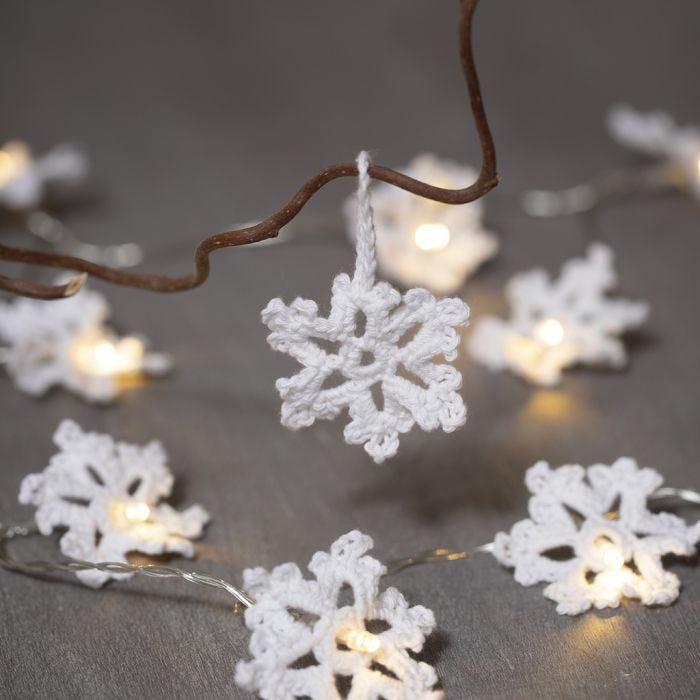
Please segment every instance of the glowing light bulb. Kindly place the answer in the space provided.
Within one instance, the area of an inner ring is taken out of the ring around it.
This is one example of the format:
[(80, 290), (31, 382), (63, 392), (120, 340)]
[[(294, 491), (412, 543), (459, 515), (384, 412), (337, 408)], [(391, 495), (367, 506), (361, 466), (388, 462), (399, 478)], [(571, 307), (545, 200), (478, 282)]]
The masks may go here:
[(341, 641), (352, 650), (362, 653), (374, 654), (381, 648), (381, 641), (378, 636), (363, 629), (350, 629), (340, 636)]
[(147, 503), (138, 501), (114, 501), (109, 504), (108, 511), (110, 520), (116, 525), (122, 528), (127, 528), (144, 523), (151, 517), (151, 508)]
[(27, 168), (31, 159), (28, 148), (21, 142), (15, 140), (4, 145), (0, 150), (0, 187), (13, 180)]
[(619, 570), (624, 566), (625, 562), (624, 556), (616, 546), (611, 542), (605, 540), (599, 545), (599, 549), (602, 561), (606, 569), (610, 571)]
[(417, 246), (424, 251), (431, 252), (444, 249), (450, 243), (450, 231), (448, 227), (443, 224), (437, 223), (428, 223), (418, 226), (413, 237)]
[(69, 349), (69, 357), (74, 366), (80, 371), (93, 375), (102, 376), (135, 373), (141, 369), (144, 351), (143, 343), (136, 337), (127, 337), (115, 342), (98, 330), (79, 337), (72, 342)]
[(564, 327), (561, 322), (553, 318), (547, 318), (538, 323), (534, 330), (534, 336), (544, 344), (550, 347), (556, 346), (562, 343), (565, 335)]
[(700, 179), (700, 155), (696, 160), (696, 166), (698, 178)]
[(136, 523), (145, 522), (150, 517), (150, 508), (147, 503), (139, 502), (125, 504), (123, 510), (125, 519), (132, 523)]

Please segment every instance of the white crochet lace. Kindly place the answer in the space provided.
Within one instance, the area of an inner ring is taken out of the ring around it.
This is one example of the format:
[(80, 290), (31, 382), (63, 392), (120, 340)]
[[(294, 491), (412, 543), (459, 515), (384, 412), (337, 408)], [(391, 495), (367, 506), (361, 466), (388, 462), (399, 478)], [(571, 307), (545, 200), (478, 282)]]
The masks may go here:
[[(293, 356), (304, 367), (295, 376), (278, 379), (276, 386), (283, 400), (281, 420), (286, 427), (296, 429), (313, 424), (317, 418), (332, 419), (348, 408), (351, 421), (345, 428), (345, 440), (351, 444), (364, 444), (365, 449), (378, 464), (397, 452), (400, 434), (409, 431), (416, 423), (424, 430), (442, 429), (450, 433), (466, 421), (466, 408), (457, 390), (461, 384), (461, 374), (451, 366), (434, 362), (434, 358), (441, 355), (448, 361), (456, 359), (460, 337), (453, 327), (466, 325), (469, 313), (467, 305), (458, 298), (436, 300), (426, 289), (411, 289), (403, 296), (386, 282), (375, 283), (374, 229), (369, 198), (368, 156), (363, 152), (358, 159), (359, 170), (357, 259), (354, 275), (340, 274), (334, 279), (330, 313), (327, 318), (319, 316), (316, 301), (297, 298), (287, 307), (280, 298), (271, 300), (262, 313), (262, 320), (272, 330), (267, 339), (272, 348)], [(381, 389), (381, 398), (374, 402), (372, 387)], [(339, 383), (332, 385), (337, 376)]]
[[(120, 340), (105, 323), (111, 311), (104, 297), (98, 292), (84, 288), (68, 299), (49, 302), (21, 298), (0, 303), (0, 340), (7, 346), (0, 349), (0, 355), (17, 388), (31, 395), (42, 395), (54, 386), (62, 386), (88, 400), (96, 402), (110, 402), (123, 391), (122, 375), (118, 372), (105, 374), (89, 371), (75, 358), (75, 350), (78, 344), (100, 338), (110, 342), (118, 350)], [(172, 364), (170, 356), (159, 353), (145, 353), (139, 358), (137, 364), (129, 369), (128, 375), (139, 374), (159, 375), (168, 371)]]
[[(483, 225), (483, 202), (479, 200), (460, 206), (447, 205), (416, 196), (402, 189), (380, 182), (373, 189), (372, 202), (377, 233), (376, 242), (377, 259), (380, 271), (385, 275), (408, 287), (420, 286), (441, 295), (453, 293), (486, 261), (496, 255), (499, 241)], [(477, 174), (472, 168), (438, 158), (430, 153), (415, 157), (401, 172), (413, 178), (445, 188), (454, 189), (465, 187), (476, 179)], [(416, 230), (423, 225), (439, 225), (447, 230), (449, 238), (444, 245), (425, 251), (416, 244)], [(345, 206), (348, 230), (353, 238), (357, 236), (357, 202), (354, 197), (348, 199)]]
[(618, 105), (610, 110), (607, 123), (611, 135), (622, 145), (650, 156), (670, 161), (679, 166), (685, 177), (685, 184), (696, 196), (700, 198), (700, 179), (698, 175), (698, 160), (700, 156), (700, 128), (693, 126), (679, 127), (668, 113), (660, 111), (644, 113), (624, 105)]
[[(160, 442), (152, 442), (143, 447), (115, 441), (109, 436), (84, 431), (72, 420), (63, 420), (54, 435), (54, 442), (60, 449), (43, 472), (27, 475), (22, 481), (19, 498), (21, 503), (37, 506), (35, 517), (40, 532), (47, 536), (56, 528), (68, 528), (60, 541), (61, 552), (70, 557), (92, 562), (125, 562), (127, 552), (136, 551), (151, 555), (169, 552), (191, 557), (194, 552), (190, 539), (200, 537), (209, 517), (201, 506), (195, 505), (180, 513), (166, 504), (158, 504), (159, 500), (170, 495), (174, 479), (166, 464), (166, 457)], [(78, 578), (89, 586), (99, 587), (111, 578), (128, 578), (133, 574), (115, 574), (93, 570), (77, 571)]]
[(513, 568), (516, 581), (525, 586), (548, 581), (543, 595), (557, 602), (557, 613), (574, 615), (584, 612), (592, 606), (598, 608), (617, 607), (623, 597), (639, 599), (644, 605), (668, 605), (678, 597), (680, 584), (677, 576), (663, 569), (661, 558), (667, 554), (686, 556), (692, 555), (700, 535), (700, 523), (690, 528), (678, 517), (668, 512), (650, 513), (646, 500), (664, 481), (652, 468), (639, 468), (635, 460), (621, 457), (611, 466), (599, 464), (584, 468), (578, 465), (566, 465), (552, 471), (546, 462), (539, 462), (526, 472), (525, 482), (532, 495), (529, 504), (530, 517), (515, 524), (509, 534), (500, 533), (496, 535), (494, 554), (502, 564)]
[[(414, 659), (408, 652), (418, 653), (434, 626), (433, 612), (421, 606), (409, 607), (403, 595), (393, 587), (379, 593), (379, 581), (385, 570), (384, 565), (364, 554), (373, 546), (372, 539), (354, 530), (339, 539), (331, 546), (330, 553), (317, 552), (308, 566), (315, 580), (305, 580), (296, 564), (286, 563), (269, 572), (261, 568), (244, 571), (244, 586), (257, 602), (245, 614), (246, 625), (252, 631), (250, 649), (253, 660), (239, 662), (236, 671), (236, 683), (266, 700), (292, 700), (303, 697), (319, 700), (339, 700), (344, 697), (355, 700), (437, 700), (443, 693), (434, 689), (437, 679), (434, 668)], [(350, 603), (339, 602), (344, 593), (351, 593)], [(344, 685), (347, 694), (340, 694)]]
[[(569, 260), (563, 267), (558, 279), (552, 282), (544, 270), (538, 269), (516, 275), (507, 285), (506, 291), (512, 315), (508, 321), (489, 316), (478, 319), (469, 340), (469, 349), (472, 356), (492, 370), (499, 371), (507, 368), (535, 383), (551, 387), (560, 381), (562, 370), (575, 364), (604, 365), (619, 369), (626, 364), (627, 355), (620, 337), (625, 331), (640, 326), (648, 316), (648, 305), (643, 302), (609, 298), (605, 295), (616, 285), (617, 280), (613, 265), (613, 252), (603, 244), (592, 244), (586, 258)], [(538, 337), (538, 329), (548, 321), (559, 325), (562, 336), (557, 343), (547, 344)]]

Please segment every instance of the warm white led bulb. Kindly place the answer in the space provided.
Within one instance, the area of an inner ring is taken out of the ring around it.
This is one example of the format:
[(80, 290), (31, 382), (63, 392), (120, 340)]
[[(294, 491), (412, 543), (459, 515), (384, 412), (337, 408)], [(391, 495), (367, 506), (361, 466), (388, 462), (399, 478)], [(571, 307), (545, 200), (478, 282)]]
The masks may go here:
[(563, 341), (565, 334), (564, 327), (561, 322), (553, 318), (547, 318), (538, 323), (534, 330), (534, 334), (537, 339), (547, 346), (552, 347), (559, 345)]
[(341, 635), (340, 639), (344, 643), (352, 650), (362, 653), (374, 654), (381, 648), (381, 641), (378, 636), (363, 629), (350, 629)]
[(31, 159), (28, 149), (25, 144), (15, 141), (5, 144), (0, 150), (0, 186), (3, 186), (10, 182), (23, 173), (29, 166)]
[(415, 232), (414, 237), (416, 244), (421, 250), (429, 252), (441, 250), (445, 248), (450, 242), (450, 230), (446, 225), (439, 223), (428, 223), (418, 226)]
[(96, 331), (77, 338), (72, 342), (69, 351), (69, 355), (73, 364), (78, 370), (92, 375), (105, 376), (138, 372), (141, 367), (144, 351), (143, 343), (136, 337), (127, 337), (115, 342), (100, 332)]
[(603, 541), (599, 546), (600, 553), (602, 561), (606, 569), (610, 571), (623, 569), (622, 568), (626, 562), (623, 555), (617, 547), (611, 542), (607, 541)]
[(141, 502), (135, 502), (131, 503), (126, 503), (123, 510), (124, 516), (126, 520), (132, 523), (139, 523), (144, 522), (150, 517), (150, 508), (148, 504)]

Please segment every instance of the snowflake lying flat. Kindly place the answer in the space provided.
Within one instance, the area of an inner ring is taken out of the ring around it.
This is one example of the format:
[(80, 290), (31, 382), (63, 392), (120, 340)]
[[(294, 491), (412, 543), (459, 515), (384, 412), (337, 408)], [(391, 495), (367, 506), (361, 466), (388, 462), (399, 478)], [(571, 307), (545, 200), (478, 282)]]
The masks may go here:
[(83, 178), (87, 170), (87, 160), (83, 153), (68, 145), (58, 146), (39, 158), (33, 158), (26, 144), (20, 141), (11, 141), (0, 148), (0, 206), (13, 210), (31, 209), (40, 205), (47, 186), (54, 183), (71, 184)]
[[(288, 307), (279, 299), (273, 299), (262, 312), (262, 320), (271, 330), (267, 340), (274, 349), (291, 355), (305, 367), (295, 376), (278, 379), (276, 386), (282, 398), (282, 424), (293, 429), (311, 425), (317, 418), (332, 419), (347, 407), (351, 420), (343, 432), (349, 444), (364, 444), (365, 449), (377, 464), (396, 454), (400, 436), (417, 424), (424, 430), (442, 429), (449, 433), (465, 423), (466, 409), (458, 391), (462, 375), (451, 366), (434, 362), (435, 357), (441, 355), (448, 361), (456, 359), (460, 337), (453, 327), (466, 325), (469, 313), (467, 305), (458, 298), (437, 300), (427, 289), (411, 289), (403, 296), (386, 282), (375, 283), (374, 230), (368, 192), (367, 155), (362, 153), (358, 161), (360, 173), (356, 270), (352, 279), (344, 273), (334, 279), (330, 315), (326, 318), (319, 316), (317, 302), (297, 298)], [(378, 406), (372, 394), (373, 386), (382, 390)], [(328, 386), (338, 376), (340, 384)]]
[(91, 401), (107, 402), (116, 398), (125, 387), (144, 374), (159, 375), (168, 371), (172, 364), (168, 354), (144, 353), (142, 340), (132, 337), (119, 338), (104, 324), (109, 315), (109, 307), (103, 296), (97, 292), (83, 288), (72, 297), (52, 302), (23, 299), (0, 303), (0, 340), (9, 346), (0, 349), (3, 361), (17, 388), (32, 395), (42, 395), (55, 386), (61, 386)]
[(663, 569), (661, 558), (667, 554), (691, 556), (700, 537), (700, 523), (690, 528), (678, 517), (668, 512), (650, 513), (646, 501), (664, 481), (654, 469), (639, 467), (633, 459), (620, 458), (611, 466), (599, 464), (584, 468), (578, 465), (566, 465), (552, 471), (546, 462), (539, 462), (526, 472), (525, 482), (532, 495), (529, 504), (530, 518), (516, 523), (509, 534), (500, 533), (496, 536), (494, 554), (502, 564), (515, 568), (515, 580), (526, 586), (549, 581), (543, 595), (557, 602), (557, 613), (574, 615), (584, 612), (592, 606), (598, 608), (617, 607), (623, 597), (639, 599), (644, 605), (669, 605), (678, 597), (680, 583), (675, 575)]
[[(252, 661), (237, 663), (236, 683), (266, 700), (292, 700), (303, 697), (319, 700), (339, 700), (343, 697), (361, 700), (437, 700), (443, 693), (434, 689), (437, 679), (434, 668), (416, 660), (407, 652), (420, 653), (426, 636), (434, 629), (434, 613), (421, 606), (409, 607), (403, 595), (395, 588), (388, 588), (380, 594), (377, 589), (386, 567), (365, 553), (373, 546), (372, 539), (354, 530), (339, 539), (331, 546), (330, 554), (317, 552), (308, 567), (316, 580), (305, 580), (296, 564), (288, 563), (277, 567), (270, 573), (261, 568), (244, 571), (244, 586), (257, 602), (245, 612), (246, 625), (252, 632), (250, 644)], [(352, 594), (351, 602), (342, 605), (340, 600), (347, 591)], [(351, 686), (346, 695), (340, 693), (343, 683)]]
[[(94, 562), (124, 562), (128, 552), (136, 551), (151, 555), (167, 552), (192, 557), (194, 552), (190, 539), (200, 537), (209, 517), (201, 506), (195, 505), (182, 512), (157, 502), (170, 494), (174, 479), (166, 464), (166, 457), (160, 442), (152, 442), (143, 447), (115, 441), (109, 436), (85, 432), (72, 420), (63, 420), (54, 435), (54, 442), (60, 449), (43, 472), (26, 476), (22, 481), (19, 498), (20, 502), (37, 506), (35, 517), (40, 532), (47, 536), (56, 528), (69, 528), (60, 541), (61, 552), (72, 558)], [(89, 586), (99, 587), (111, 578), (128, 578), (132, 574), (113, 574), (100, 571), (87, 570), (77, 572), (78, 578)]]
[(628, 359), (620, 335), (641, 325), (648, 315), (647, 303), (605, 297), (616, 284), (612, 250), (601, 244), (592, 244), (586, 258), (570, 260), (564, 266), (558, 280), (550, 281), (545, 271), (537, 269), (514, 276), (505, 288), (511, 309), (511, 317), (507, 322), (489, 315), (478, 320), (469, 341), (469, 349), (472, 356), (493, 371), (509, 369), (536, 384), (552, 386), (560, 382), (562, 370), (576, 364), (623, 367)]
[[(422, 198), (386, 183), (378, 183), (373, 192), (373, 207), (377, 228), (377, 260), (381, 271), (387, 276), (406, 286), (422, 286), (437, 294), (449, 294), (457, 290), (478, 267), (498, 252), (498, 242), (494, 235), (483, 228), (483, 203), (479, 200), (460, 206), (448, 205)], [(465, 187), (475, 181), (477, 174), (473, 169), (447, 160), (442, 160), (431, 154), (424, 154), (415, 158), (401, 171), (411, 177), (443, 188), (456, 189)], [(345, 209), (351, 236), (356, 236), (357, 204), (355, 198), (347, 200)]]
[(700, 178), (698, 168), (700, 160), (700, 128), (693, 126), (679, 127), (667, 113), (659, 111), (647, 113), (639, 112), (627, 106), (621, 105), (611, 109), (608, 118), (608, 128), (613, 137), (624, 146), (653, 157), (668, 161), (672, 166), (669, 172), (670, 177), (676, 181), (680, 179), (684, 187), (693, 193), (695, 197), (700, 197)]

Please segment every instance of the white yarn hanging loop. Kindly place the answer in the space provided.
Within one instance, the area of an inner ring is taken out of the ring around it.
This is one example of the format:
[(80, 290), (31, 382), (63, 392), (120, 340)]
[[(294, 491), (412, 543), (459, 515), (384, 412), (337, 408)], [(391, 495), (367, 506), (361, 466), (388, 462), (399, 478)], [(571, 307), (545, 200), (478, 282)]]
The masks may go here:
[(364, 290), (368, 291), (374, 286), (376, 267), (376, 236), (369, 190), (370, 183), (369, 168), (371, 162), (370, 155), (365, 151), (361, 151), (357, 158), (358, 176), (358, 188), (357, 192), (358, 206), (358, 232), (356, 244), (356, 265), (353, 280), (353, 287), (358, 291)]
[[(262, 320), (270, 329), (268, 340), (272, 348), (289, 354), (303, 365), (303, 369), (292, 377), (279, 379), (275, 385), (283, 398), (281, 422), (292, 430), (312, 425), (317, 418), (333, 419), (346, 409), (351, 419), (344, 432), (346, 443), (362, 445), (377, 464), (396, 454), (400, 434), (408, 431), (416, 424), (426, 431), (438, 428), (450, 433), (466, 421), (466, 409), (458, 391), (462, 375), (453, 367), (433, 361), (437, 357), (443, 356), (448, 362), (456, 358), (460, 339), (454, 327), (466, 325), (470, 311), (462, 299), (437, 299), (425, 289), (411, 289), (404, 295), (384, 281), (376, 282), (375, 228), (369, 194), (369, 155), (363, 151), (358, 157), (358, 213), (355, 270), (352, 277), (344, 273), (337, 276), (333, 283), (330, 315), (320, 317), (316, 301), (297, 298), (288, 306), (280, 299), (272, 299), (262, 313)], [(328, 386), (328, 379), (341, 374), (342, 382)]]

